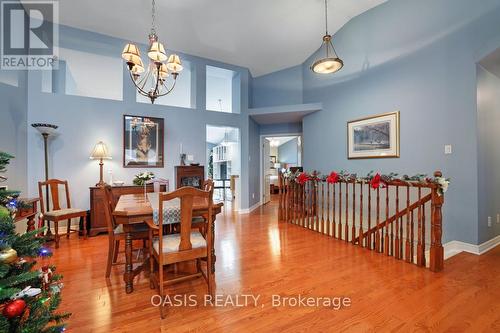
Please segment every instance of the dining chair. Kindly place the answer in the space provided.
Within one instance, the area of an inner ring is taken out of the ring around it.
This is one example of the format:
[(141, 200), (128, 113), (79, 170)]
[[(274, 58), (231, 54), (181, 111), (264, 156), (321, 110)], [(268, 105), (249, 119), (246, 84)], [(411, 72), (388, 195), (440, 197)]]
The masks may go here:
[[(206, 219), (202, 216), (193, 216), (192, 221), (192, 228), (197, 228), (204, 237), (206, 238)], [(210, 195), (212, 199), (213, 197), (214, 185), (214, 181), (211, 179), (206, 179), (203, 183), (201, 189), (202, 187), (202, 190), (210, 192), (211, 193)]]
[[(113, 265), (125, 265), (125, 262), (117, 262), (119, 251), (120, 242), (121, 240), (125, 241), (126, 235), (121, 224), (116, 224), (113, 214), (115, 207), (115, 201), (113, 195), (111, 186), (107, 185), (102, 187), (104, 202), (104, 210), (108, 233), (108, 251), (106, 271), (106, 278), (110, 278), (111, 269)], [(146, 244), (149, 238), (149, 229), (147, 225), (143, 223), (134, 225), (134, 230), (131, 234), (132, 236), (132, 240), (143, 240), (144, 257), (146, 257), (149, 252), (149, 248)]]
[[(158, 290), (163, 302), (166, 296), (165, 291), (165, 284), (184, 281), (188, 279), (203, 276), (207, 283), (209, 295), (214, 295), (215, 284), (212, 253), (213, 245), (213, 237), (212, 230), (213, 226), (212, 201), (211, 192), (189, 187), (184, 187), (169, 193), (159, 193), (158, 221), (146, 221), (150, 229), (150, 250), (151, 256), (150, 263), (151, 267), (150, 282), (150, 287)], [(206, 203), (208, 207), (207, 222), (207, 239), (197, 230), (191, 228), (194, 201)], [(189, 261), (196, 261), (196, 272), (183, 274), (179, 277), (166, 280), (165, 266)], [(166, 218), (172, 219), (166, 223), (174, 223), (180, 221), (180, 233), (164, 235), (162, 226)], [(165, 310), (163, 304), (160, 308), (161, 319), (165, 318)], [(207, 262), (205, 269), (201, 266), (202, 259)], [(158, 271), (153, 270), (156, 262)], [(165, 206), (167, 201), (171, 201), (169, 205)]]
[[(71, 220), (74, 218), (80, 218), (80, 222), (83, 226), (83, 235), (85, 239), (87, 237), (86, 220), (87, 213), (86, 210), (71, 207), (71, 203), (68, 183), (69, 182), (57, 179), (49, 179), (49, 180), (38, 183), (41, 211), (41, 221), (47, 221), (48, 227), (50, 230), (50, 222), (54, 223), (55, 232), (54, 237), (55, 243), (55, 247), (59, 249), (59, 221), (67, 220), (67, 229), (66, 236), (68, 239), (71, 232), (79, 232), (79, 229), (71, 229)], [(64, 186), (66, 201), (66, 208), (61, 207), (59, 195), (60, 186)], [(45, 199), (48, 203), (52, 202), (52, 209), (47, 211), (49, 205), (46, 206)], [(44, 200), (43, 191), (45, 187), (47, 196)]]

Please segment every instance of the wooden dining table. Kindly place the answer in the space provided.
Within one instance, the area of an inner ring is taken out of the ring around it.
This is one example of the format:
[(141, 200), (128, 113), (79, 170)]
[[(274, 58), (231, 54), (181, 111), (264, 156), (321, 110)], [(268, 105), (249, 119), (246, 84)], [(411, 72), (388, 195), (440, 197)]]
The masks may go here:
[[(126, 235), (125, 244), (125, 253), (126, 261), (125, 270), (123, 278), (125, 283), (125, 287), (126, 293), (133, 293), (133, 279), (138, 274), (147, 266), (148, 257), (142, 264), (138, 264), (135, 268), (133, 267), (132, 248), (132, 234), (137, 224), (145, 224), (145, 221), (153, 220), (153, 209), (148, 197), (144, 194), (130, 194), (120, 196), (113, 213), (116, 223), (123, 225), (123, 230)], [(201, 198), (195, 198), (193, 202), (193, 216), (202, 216), (206, 218), (208, 214), (208, 205), (207, 201)], [(223, 202), (213, 203), (212, 210), (214, 225), (217, 215), (222, 212)], [(209, 252), (212, 257), (212, 262), (215, 263), (215, 251), (213, 247)]]

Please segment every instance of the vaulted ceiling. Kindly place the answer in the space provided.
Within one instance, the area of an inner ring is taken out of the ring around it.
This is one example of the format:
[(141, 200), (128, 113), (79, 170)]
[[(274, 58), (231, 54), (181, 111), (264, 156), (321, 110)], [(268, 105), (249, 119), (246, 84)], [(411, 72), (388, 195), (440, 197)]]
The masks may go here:
[[(161, 40), (170, 49), (249, 68), (253, 76), (258, 76), (300, 64), (315, 51), (319, 48), (324, 30), (324, 0), (157, 0), (156, 26)], [(144, 0), (65, 0), (59, 2), (60, 23), (66, 25), (138, 42), (146, 42), (151, 23), (151, 2)], [(332, 35), (352, 18), (382, 3), (387, 0), (329, 0), (329, 30)]]

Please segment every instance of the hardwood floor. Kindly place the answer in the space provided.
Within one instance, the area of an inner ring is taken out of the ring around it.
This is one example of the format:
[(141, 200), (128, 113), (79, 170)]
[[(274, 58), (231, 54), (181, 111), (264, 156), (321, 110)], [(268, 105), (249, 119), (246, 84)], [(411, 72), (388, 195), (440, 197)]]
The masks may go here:
[[(59, 247), (50, 260), (64, 276), (63, 302), (60, 309), (72, 312), (68, 331), (73, 332), (334, 332), (342, 331), (363, 332), (500, 332), (500, 246), (481, 257), (463, 253), (446, 260), (443, 273), (436, 273), (314, 233), (292, 225), (277, 222), (276, 203), (271, 203), (249, 215), (220, 215), (217, 221), (216, 236), (216, 293), (224, 296), (246, 294), (261, 295), (257, 307), (252, 304), (246, 307), (212, 307), (200, 305), (196, 307), (170, 307), (165, 320), (161, 321), (158, 309), (150, 304), (150, 300), (155, 291), (149, 289), (149, 280), (141, 274), (136, 280), (134, 293), (126, 295), (122, 278), (123, 266), (114, 267), (109, 282), (104, 277), (108, 237), (104, 235), (83, 240), (74, 236), (69, 240), (62, 238)], [(350, 297), (351, 305), (340, 310), (323, 307), (272, 307), (272, 295), (299, 296), (325, 297)], [(207, 285), (199, 279), (170, 286), (170, 294), (196, 295), (201, 304)]]

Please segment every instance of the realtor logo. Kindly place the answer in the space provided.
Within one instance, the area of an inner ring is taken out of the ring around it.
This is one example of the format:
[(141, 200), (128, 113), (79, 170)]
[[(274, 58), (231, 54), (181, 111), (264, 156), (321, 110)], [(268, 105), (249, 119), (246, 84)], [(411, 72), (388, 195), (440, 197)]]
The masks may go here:
[(24, 1), (21, 3), (18, 1), (1, 1), (1, 55), (0, 68), (5, 70), (34, 69), (44, 69), (51, 70), (56, 68), (57, 61), (58, 25), (58, 1)]

